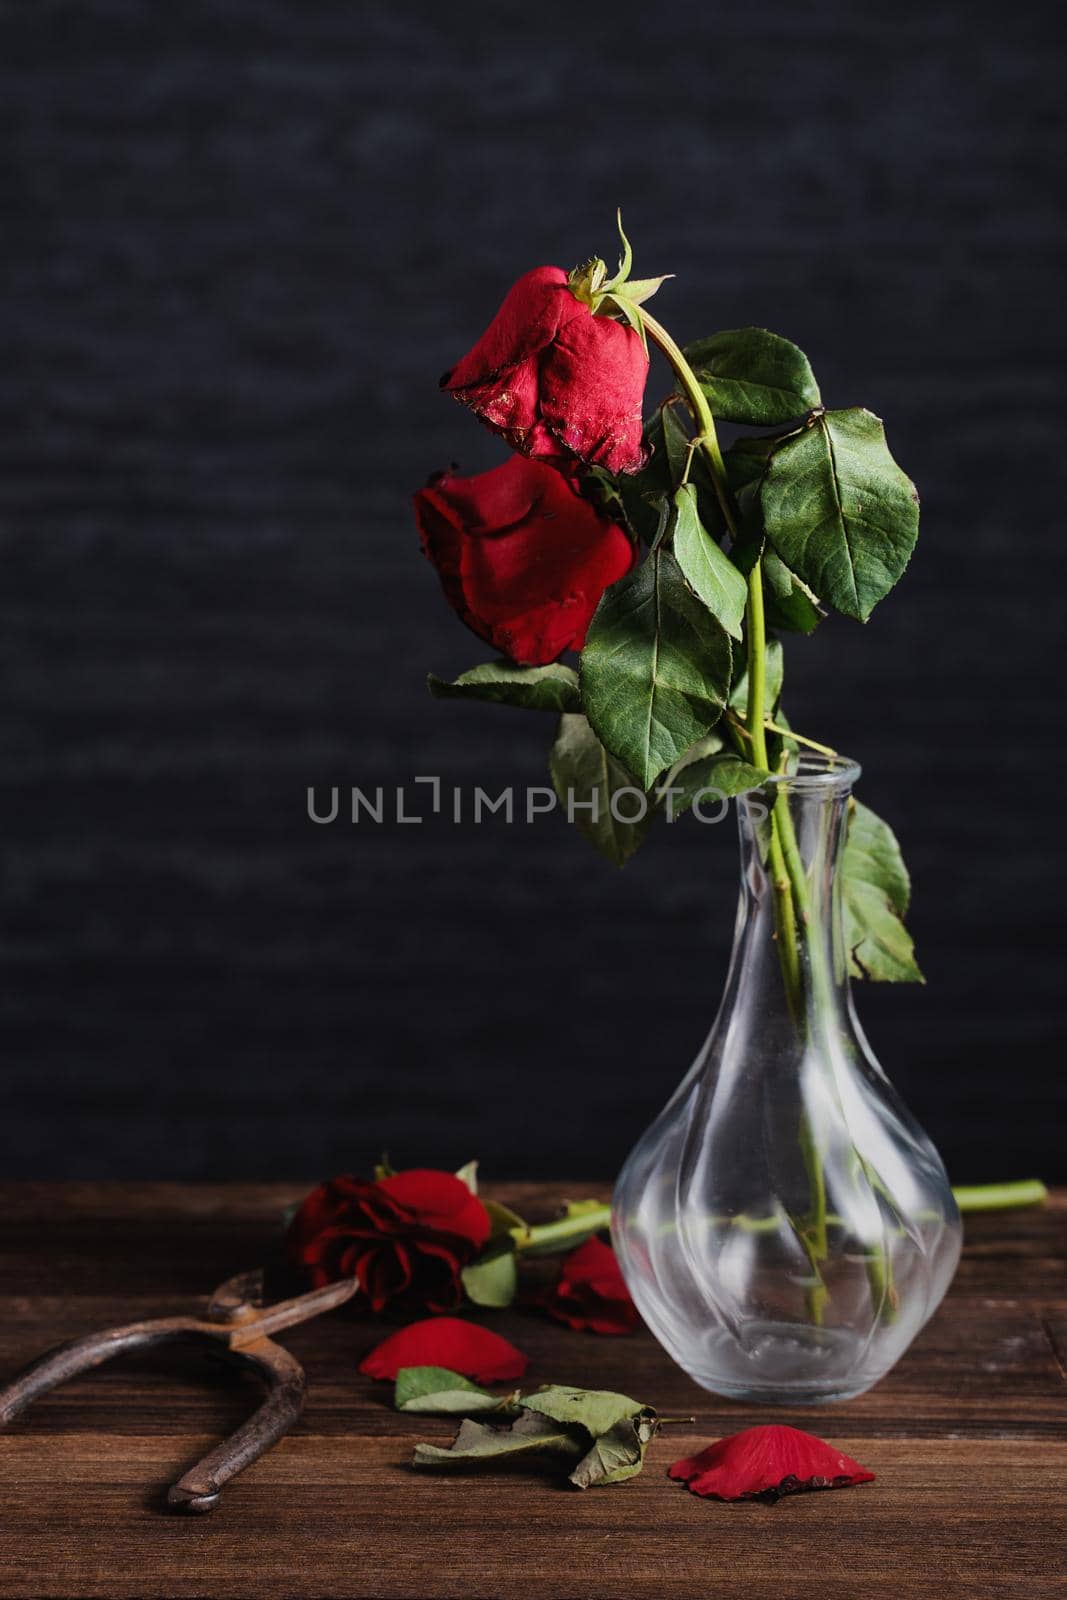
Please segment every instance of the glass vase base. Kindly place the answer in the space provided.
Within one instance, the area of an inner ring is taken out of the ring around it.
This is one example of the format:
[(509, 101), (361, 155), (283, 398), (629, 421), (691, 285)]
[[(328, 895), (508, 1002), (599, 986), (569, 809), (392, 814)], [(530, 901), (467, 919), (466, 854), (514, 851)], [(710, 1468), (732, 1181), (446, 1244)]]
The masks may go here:
[(745, 1324), (736, 1337), (718, 1330), (708, 1338), (699, 1367), (687, 1361), (691, 1377), (704, 1388), (728, 1398), (761, 1404), (812, 1405), (852, 1399), (872, 1386), (882, 1372), (863, 1372), (864, 1340), (851, 1330), (799, 1326), (792, 1323), (754, 1320)]

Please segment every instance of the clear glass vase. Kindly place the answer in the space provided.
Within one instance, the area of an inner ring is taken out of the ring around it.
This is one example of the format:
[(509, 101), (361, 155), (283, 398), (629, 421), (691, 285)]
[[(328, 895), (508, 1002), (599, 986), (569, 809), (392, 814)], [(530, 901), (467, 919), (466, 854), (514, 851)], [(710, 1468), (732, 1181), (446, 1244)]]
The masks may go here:
[[(738, 801), (742, 875), (733, 953), (720, 1009), (703, 1048), (675, 1094), (629, 1156), (616, 1185), (612, 1229), (622, 1269), (641, 1315), (675, 1360), (704, 1388), (736, 1399), (792, 1405), (850, 1398), (869, 1388), (892, 1367), (940, 1302), (955, 1272), (962, 1225), (938, 1152), (892, 1089), (863, 1035), (851, 998), (839, 869), (856, 764), (803, 758), (793, 773)], [(783, 848), (789, 852), (797, 893), (784, 904)]]

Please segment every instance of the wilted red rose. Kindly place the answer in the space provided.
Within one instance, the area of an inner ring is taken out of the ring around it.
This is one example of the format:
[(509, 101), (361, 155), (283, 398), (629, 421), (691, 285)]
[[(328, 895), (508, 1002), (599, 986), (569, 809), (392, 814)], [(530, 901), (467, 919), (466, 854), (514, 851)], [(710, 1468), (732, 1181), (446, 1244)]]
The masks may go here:
[(565, 1258), (555, 1285), (549, 1290), (542, 1303), (551, 1316), (575, 1329), (607, 1334), (626, 1334), (638, 1325), (639, 1317), (622, 1275), (614, 1250), (594, 1236)]
[(359, 1365), (362, 1372), (377, 1379), (394, 1379), (402, 1368), (416, 1366), (440, 1367), (484, 1383), (519, 1378), (526, 1372), (528, 1357), (493, 1331), (458, 1318), (440, 1317), (414, 1323), (390, 1336), (369, 1352)]
[(341, 1175), (310, 1192), (292, 1219), (287, 1234), (287, 1253), (292, 1264), (305, 1272), (315, 1287), (354, 1275), (375, 1313), (390, 1303), (406, 1309), (453, 1310), (462, 1300), (461, 1268), (472, 1260), (490, 1236), (490, 1219), (484, 1206), (460, 1179), (444, 1171), (412, 1169), (374, 1181)]
[(782, 1425), (767, 1425), (750, 1428), (719, 1440), (693, 1457), (677, 1461), (668, 1470), (669, 1477), (685, 1481), (691, 1492), (704, 1497), (732, 1500), (761, 1498), (772, 1502), (788, 1494), (817, 1489), (832, 1489), (875, 1480), (873, 1474), (826, 1442), (801, 1430)]
[(449, 602), (472, 630), (520, 665), (541, 665), (555, 660), (566, 649), (579, 649), (603, 591), (630, 570), (635, 549), (624, 531), (605, 517), (559, 473), (539, 463), (514, 456), (501, 466), (470, 478), (445, 473), (415, 495), (416, 516), (424, 551), (437, 569)]
[(564, 270), (546, 265), (526, 274), (512, 287), (490, 325), (471, 351), (441, 380), (443, 386), (523, 454), (565, 466), (577, 460), (616, 472), (636, 471), (646, 458), (642, 445), (642, 401), (650, 363), (639, 334), (609, 317), (594, 315), (589, 305), (574, 296)]

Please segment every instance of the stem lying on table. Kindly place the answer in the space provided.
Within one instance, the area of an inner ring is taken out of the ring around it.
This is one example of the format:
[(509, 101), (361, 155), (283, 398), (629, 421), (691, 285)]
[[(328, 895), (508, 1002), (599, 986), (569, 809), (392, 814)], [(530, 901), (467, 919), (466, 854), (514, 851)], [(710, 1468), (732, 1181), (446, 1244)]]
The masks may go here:
[[(610, 1204), (604, 1203), (578, 1214), (542, 1224), (509, 1230), (517, 1251), (530, 1250), (549, 1250), (558, 1243), (561, 1252), (571, 1248), (574, 1240), (607, 1229), (610, 1225), (612, 1209)], [(1031, 1179), (985, 1185), (955, 1186), (952, 1191), (960, 1211), (971, 1214), (1034, 1207), (1046, 1204), (1049, 1190), (1041, 1180)], [(776, 1231), (780, 1224), (780, 1216), (750, 1217), (746, 1212), (727, 1217), (713, 1217), (708, 1220), (717, 1226), (733, 1226), (748, 1232)], [(843, 1225), (840, 1217), (827, 1211), (824, 1218), (825, 1226)]]
[(952, 1191), (960, 1212), (977, 1212), (1024, 1208), (1046, 1204), (1049, 1190), (1041, 1180), (1032, 1179), (995, 1184), (954, 1187)]

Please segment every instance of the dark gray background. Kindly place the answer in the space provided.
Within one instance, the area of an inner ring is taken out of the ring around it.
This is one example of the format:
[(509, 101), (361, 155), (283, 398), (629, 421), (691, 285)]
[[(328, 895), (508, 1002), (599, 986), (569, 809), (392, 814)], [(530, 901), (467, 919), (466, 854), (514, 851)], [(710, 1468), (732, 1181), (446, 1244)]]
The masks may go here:
[(463, 669), (488, 653), (451, 615), (415, 545), (408, 495), (434, 467), (492, 465), (502, 448), (436, 388), (521, 270), (614, 251), (613, 209), (622, 204), (642, 274), (674, 271), (658, 312), (683, 340), (749, 322), (786, 332), (809, 352), (830, 405), (870, 405), (924, 496), (923, 534), (911, 570), (866, 629), (840, 620), (788, 647), (788, 705), (794, 720), (865, 763), (861, 794), (895, 823), (916, 879), (913, 923), (928, 987), (860, 993), (875, 1048), (961, 1179), (1064, 1175), (1063, 750), (1058, 644), (1064, 601), (1061, 219), (1056, 196), (1063, 98), (1052, 5), (490, 5), (28, 0), (0, 5), (0, 320), (4, 851), (3, 1172), (27, 1175), (271, 1175), (362, 1168), (385, 1146), (397, 1162), (457, 1163), (476, 1153), (492, 1174), (608, 1175), (674, 1085), (713, 1016), (732, 928), (736, 869), (733, 829), (678, 825), (617, 876), (556, 818), (533, 827), (314, 827), (304, 812), (307, 785), (394, 785), (428, 772), (460, 785), (542, 782), (550, 724), (529, 714), (431, 703), (423, 674)]

